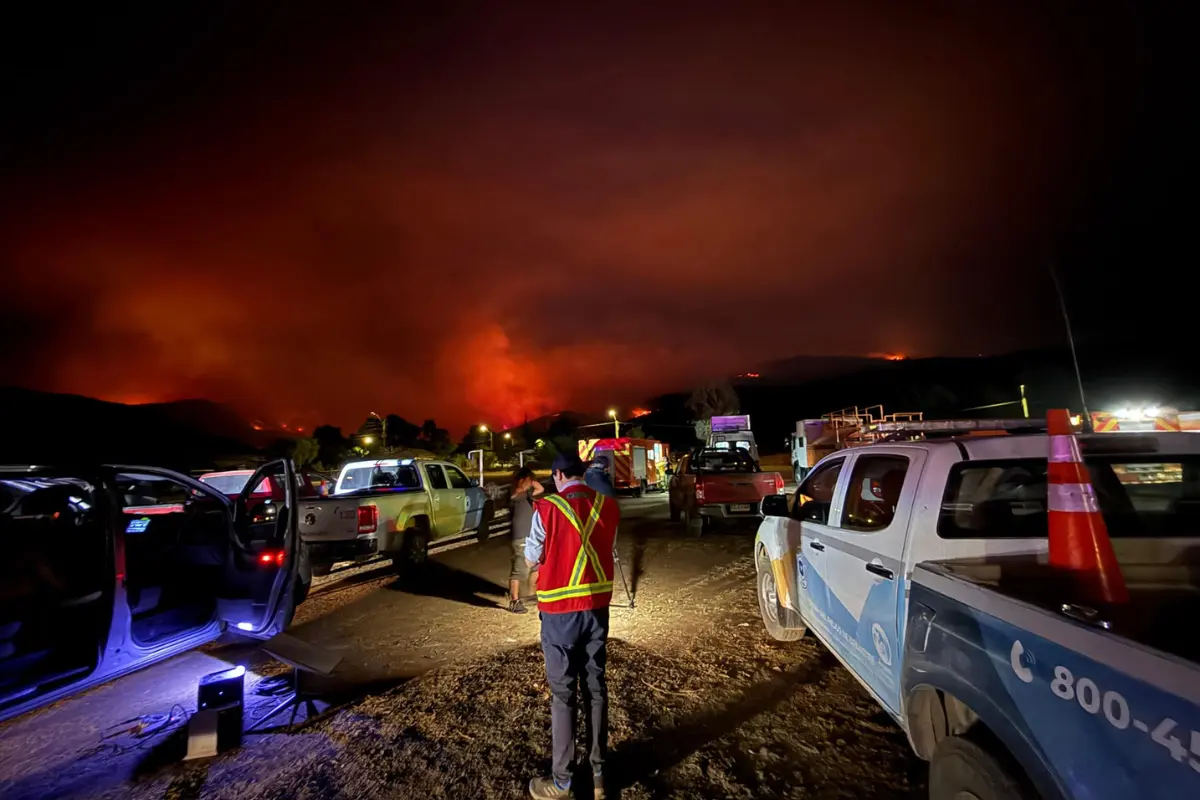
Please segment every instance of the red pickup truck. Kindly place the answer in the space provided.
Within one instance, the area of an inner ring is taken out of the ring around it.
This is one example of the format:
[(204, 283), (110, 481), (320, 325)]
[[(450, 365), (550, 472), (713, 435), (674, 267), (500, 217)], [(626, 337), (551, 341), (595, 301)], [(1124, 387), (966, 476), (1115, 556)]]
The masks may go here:
[(669, 497), (671, 520), (684, 522), (689, 531), (697, 534), (717, 520), (741, 520), (757, 522), (760, 518), (760, 505), (763, 498), (770, 495), (783, 494), (785, 485), (782, 475), (777, 472), (763, 472), (749, 454), (740, 450), (706, 449), (684, 456), (670, 478)]

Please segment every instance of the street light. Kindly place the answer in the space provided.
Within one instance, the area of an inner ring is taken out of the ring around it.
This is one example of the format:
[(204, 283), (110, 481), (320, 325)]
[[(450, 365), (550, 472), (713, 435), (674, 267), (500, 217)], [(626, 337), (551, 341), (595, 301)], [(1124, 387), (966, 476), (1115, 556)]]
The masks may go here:
[(381, 439), (386, 448), (387, 443), (386, 430), (386, 420), (375, 412), (369, 412), (369, 416), (373, 417), (381, 422)]
[(608, 416), (613, 419), (614, 427), (614, 438), (619, 438), (619, 422), (616, 409), (608, 409)]
[(368, 435), (363, 437), (362, 441), (365, 446), (371, 446), (374, 442), (374, 437)]
[(480, 433), (486, 433), (489, 437), (489, 449), (494, 450), (494, 438), (493, 434), (490, 430), (486, 424), (481, 424), (478, 429)]

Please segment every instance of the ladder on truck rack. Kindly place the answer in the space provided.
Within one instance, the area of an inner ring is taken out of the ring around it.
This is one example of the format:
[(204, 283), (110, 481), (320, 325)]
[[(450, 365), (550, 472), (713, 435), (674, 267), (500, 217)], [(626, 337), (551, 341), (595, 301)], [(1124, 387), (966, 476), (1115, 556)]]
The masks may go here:
[(821, 420), (829, 425), (837, 443), (850, 446), (869, 443), (876, 440), (870, 430), (875, 426), (883, 424), (899, 424), (918, 423), (923, 421), (923, 412), (897, 412), (886, 414), (881, 404), (867, 407), (849, 407), (822, 415)]
[(931, 435), (1002, 435), (1020, 432), (1044, 432), (1046, 428), (1045, 420), (1025, 419), (1006, 419), (914, 420), (890, 420), (874, 423), (864, 426), (860, 433), (863, 439), (873, 441), (895, 440), (907, 437), (919, 438)]

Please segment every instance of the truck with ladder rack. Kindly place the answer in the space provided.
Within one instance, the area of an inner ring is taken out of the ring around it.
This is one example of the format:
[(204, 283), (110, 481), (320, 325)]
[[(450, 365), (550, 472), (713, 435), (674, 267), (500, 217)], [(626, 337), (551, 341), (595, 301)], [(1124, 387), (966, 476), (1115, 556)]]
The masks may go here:
[(789, 449), (792, 455), (793, 476), (796, 483), (800, 483), (812, 467), (828, 454), (837, 450), (872, 443), (879, 438), (878, 433), (871, 430), (872, 426), (882, 424), (923, 422), (923, 412), (907, 412), (885, 413), (882, 404), (868, 407), (849, 407), (823, 415), (819, 418), (798, 420), (795, 424), (795, 431), (789, 438)]
[(840, 660), (905, 732), (916, 755), (930, 762), (929, 796), (934, 800), (1044, 798), (1175, 798), (1200, 796), (1200, 444), (1200, 436), (1170, 432), (1078, 434), (1065, 412), (1055, 412), (1048, 425), (1028, 420), (884, 421), (862, 424), (856, 434), (864, 444), (834, 451), (815, 464), (793, 496), (766, 497), (755, 547), (760, 614), (771, 637), (796, 640), (810, 631)]

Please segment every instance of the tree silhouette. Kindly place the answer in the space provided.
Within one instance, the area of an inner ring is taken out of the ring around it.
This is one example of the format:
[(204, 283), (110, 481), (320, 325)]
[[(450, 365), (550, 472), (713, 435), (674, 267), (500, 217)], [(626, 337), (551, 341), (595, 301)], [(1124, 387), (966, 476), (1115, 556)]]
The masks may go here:
[(693, 391), (686, 402), (686, 406), (696, 421), (708, 420), (715, 416), (739, 414), (740, 402), (734, 387), (727, 381), (725, 382), (704, 384)]
[(421, 435), (416, 446), (444, 458), (454, 451), (455, 446), (448, 431), (437, 426), (436, 421), (432, 419), (426, 419), (421, 427)]
[(295, 463), (297, 468), (301, 469), (314, 464), (319, 460), (320, 454), (320, 444), (315, 438), (302, 438), (294, 441), (291, 456)]
[(389, 414), (386, 418), (386, 445), (390, 448), (412, 448), (416, 446), (421, 434), (421, 428), (415, 424), (409, 422), (399, 415)]
[(339, 427), (327, 425), (323, 425), (314, 429), (312, 438), (317, 442), (319, 455), (318, 459), (323, 465), (330, 466), (340, 464), (348, 447), (349, 443), (342, 433)]

